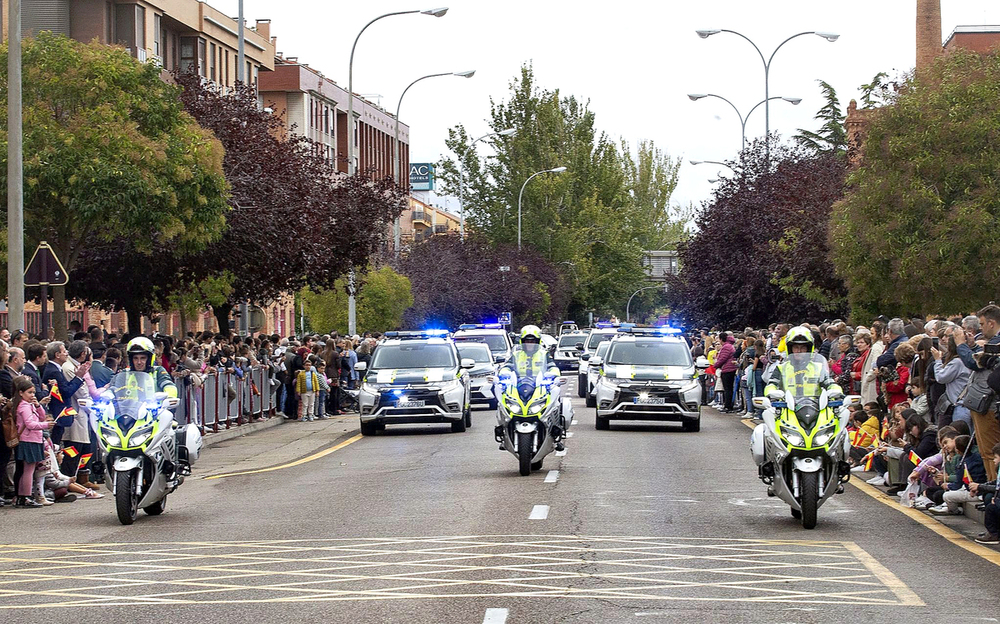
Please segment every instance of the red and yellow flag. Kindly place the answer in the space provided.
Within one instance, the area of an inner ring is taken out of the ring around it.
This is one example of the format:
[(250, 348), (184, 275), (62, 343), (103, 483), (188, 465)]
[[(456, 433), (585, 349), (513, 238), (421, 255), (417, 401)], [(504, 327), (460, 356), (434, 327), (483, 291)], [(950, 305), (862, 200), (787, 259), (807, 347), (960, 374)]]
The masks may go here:
[(75, 447), (71, 446), (68, 446), (63, 449), (63, 451), (66, 455), (72, 458), (78, 457), (79, 453)]
[(889, 433), (889, 423), (887, 418), (883, 419), (882, 426), (881, 436), (881, 440), (885, 441), (888, 437)]
[(79, 413), (74, 408), (70, 407), (65, 407), (62, 411), (59, 416), (59, 418), (76, 416)]
[(972, 479), (967, 466), (964, 466), (964, 472), (962, 480), (965, 485), (968, 486), (972, 484)]
[(49, 394), (50, 396), (56, 399), (61, 403), (65, 402), (61, 395), (60, 390), (59, 392), (58, 384), (56, 384), (51, 387)]
[(866, 455), (863, 459), (864, 463), (864, 470), (869, 472), (872, 468), (875, 452), (873, 451)]
[(92, 454), (88, 453), (81, 456), (79, 464), (79, 469), (82, 469), (88, 464), (92, 457)]
[(915, 466), (919, 465), (922, 459), (911, 449), (907, 457), (910, 462)]
[(876, 441), (874, 436), (862, 429), (859, 429), (852, 434), (851, 439), (851, 445), (858, 447), (869, 447)]

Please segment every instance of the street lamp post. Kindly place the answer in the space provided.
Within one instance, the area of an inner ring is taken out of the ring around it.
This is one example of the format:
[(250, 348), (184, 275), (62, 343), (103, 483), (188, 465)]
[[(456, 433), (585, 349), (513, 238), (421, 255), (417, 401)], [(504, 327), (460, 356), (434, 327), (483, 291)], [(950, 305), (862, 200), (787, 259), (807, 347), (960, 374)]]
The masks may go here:
[[(397, 106), (394, 128), (393, 157), (393, 178), (398, 187), (403, 187), (402, 179), (400, 146), (399, 141), (399, 126), (400, 112), (402, 101), (408, 90), (420, 81), (431, 78), (445, 76), (454, 76), (470, 78), (475, 74), (475, 70), (468, 70), (466, 71), (437, 73), (423, 76), (410, 83), (404, 90), (399, 99)], [(401, 243), (400, 217), (397, 216), (394, 223), (394, 250), (397, 257), (399, 255)]]
[(742, 136), (742, 148), (746, 148), (746, 124), (750, 116), (761, 104), (765, 104), (770, 100), (780, 99), (797, 106), (803, 98), (793, 97), (773, 96), (754, 105), (744, 117), (737, 107), (728, 99), (722, 96), (714, 94), (688, 94), (689, 99), (696, 101), (708, 97), (712, 97), (723, 100), (732, 107), (740, 119)]
[[(702, 29), (695, 32), (699, 37), (705, 39), (713, 35), (724, 32), (736, 35), (744, 39), (751, 44), (758, 53), (764, 66), (765, 74), (765, 137), (769, 137), (769, 69), (775, 55), (784, 44), (795, 38), (806, 35), (816, 35), (830, 42), (834, 42), (839, 38), (839, 34), (822, 31), (806, 31), (790, 36), (777, 46), (767, 60), (758, 46), (746, 36), (736, 31), (727, 29)], [(769, 141), (766, 141), (765, 146), (767, 160), (769, 161)]]
[(517, 133), (516, 128), (510, 128), (497, 132), (489, 133), (478, 138), (471, 142), (463, 152), (459, 156), (459, 201), (460, 223), (460, 238), (464, 242), (465, 232), (465, 226), (463, 197), (464, 179), (464, 158), (468, 152), (478, 142), (491, 137), (498, 136), (511, 136)]
[[(436, 17), (443, 17), (447, 12), (449, 8), (444, 7), (426, 10), (413, 10), (392, 12), (381, 15), (371, 20), (361, 29), (353, 42), (349, 62), (348, 107), (347, 141), (348, 147), (347, 153), (348, 157), (348, 173), (353, 175), (356, 170), (354, 151), (356, 137), (353, 104), (353, 60), (358, 41), (365, 30), (375, 22), (384, 18), (393, 16), (419, 13)], [(348, 328), (350, 334), (356, 333), (356, 303), (354, 285), (355, 281), (353, 267), (349, 275)]]
[(657, 289), (665, 287), (657, 285), (655, 286), (650, 286), (642, 287), (635, 291), (630, 297), (627, 302), (626, 311), (626, 322), (630, 322), (630, 304), (632, 299), (639, 293), (645, 290), (652, 289)]
[(730, 165), (724, 162), (719, 161), (707, 160), (701, 161), (693, 160), (689, 160), (690, 165), (710, 164), (714, 164), (726, 167), (735, 172), (735, 169)]
[(558, 167), (537, 172), (528, 177), (524, 183), (519, 193), (518, 202), (518, 249), (520, 252), (522, 245), (521, 229), (522, 217), (522, 199), (524, 190), (530, 180), (539, 175), (546, 173), (561, 173), (568, 169), (564, 166)]

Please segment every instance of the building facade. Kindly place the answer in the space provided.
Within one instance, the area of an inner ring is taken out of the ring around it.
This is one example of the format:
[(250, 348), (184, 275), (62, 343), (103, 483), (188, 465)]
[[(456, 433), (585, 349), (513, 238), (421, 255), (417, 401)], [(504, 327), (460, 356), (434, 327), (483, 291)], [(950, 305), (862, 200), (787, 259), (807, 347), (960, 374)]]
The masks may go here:
[(436, 235), (457, 234), (460, 228), (460, 217), (456, 215), (411, 196), (409, 200), (409, 210), (400, 216), (401, 243), (403, 247), (424, 241)]

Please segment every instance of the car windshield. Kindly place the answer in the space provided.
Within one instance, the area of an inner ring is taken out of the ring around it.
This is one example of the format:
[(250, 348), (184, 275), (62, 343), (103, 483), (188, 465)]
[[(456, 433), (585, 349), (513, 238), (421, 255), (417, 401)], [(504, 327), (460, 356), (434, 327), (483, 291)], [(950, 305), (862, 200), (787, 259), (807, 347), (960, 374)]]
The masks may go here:
[(602, 342), (610, 340), (614, 335), (610, 333), (592, 333), (590, 336), (586, 346), (587, 349), (591, 351), (595, 350), (598, 345)]
[(595, 353), (595, 357), (604, 357), (607, 351), (610, 346), (610, 341), (606, 341), (599, 344)]
[(565, 334), (560, 337), (558, 348), (575, 348), (576, 344), (583, 343), (583, 336), (570, 334), (565, 336)]
[(475, 342), (487, 344), (493, 354), (503, 353), (507, 351), (508, 347), (505, 336), (497, 334), (485, 334), (481, 335), (471, 335), (457, 336), (453, 339), (457, 342)]
[(684, 343), (676, 342), (667, 342), (662, 339), (638, 339), (634, 341), (619, 341), (610, 350), (608, 357), (608, 364), (656, 366), (693, 366), (690, 352)]
[(445, 343), (432, 343), (416, 341), (404, 341), (397, 344), (386, 344), (380, 345), (375, 349), (371, 365), (372, 369), (442, 368), (449, 368), (457, 366), (454, 352), (450, 345)]
[(493, 363), (493, 357), (488, 346), (482, 343), (474, 342), (466, 342), (457, 346), (461, 358), (467, 358), (472, 359), (477, 363)]

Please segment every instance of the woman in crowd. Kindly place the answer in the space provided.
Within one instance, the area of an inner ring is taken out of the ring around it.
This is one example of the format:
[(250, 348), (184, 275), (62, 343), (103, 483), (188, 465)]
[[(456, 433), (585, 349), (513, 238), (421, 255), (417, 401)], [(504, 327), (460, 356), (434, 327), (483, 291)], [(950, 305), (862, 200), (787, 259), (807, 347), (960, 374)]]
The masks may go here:
[(910, 366), (915, 356), (915, 351), (909, 344), (904, 342), (898, 345), (895, 351), (896, 364), (895, 371), (889, 370), (881, 372), (884, 383), (884, 389), (886, 396), (886, 404), (890, 410), (896, 405), (908, 400), (906, 388), (909, 381)]
[(958, 405), (959, 397), (967, 386), (971, 372), (963, 363), (958, 356), (956, 340), (965, 341), (964, 331), (958, 325), (949, 327), (939, 339), (941, 349), (932, 348), (931, 353), (935, 378), (939, 383), (944, 384), (945, 389), (944, 393), (933, 408), (938, 427), (943, 427), (951, 424), (953, 420), (972, 421), (968, 409)]

